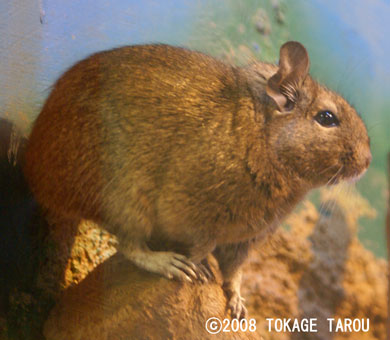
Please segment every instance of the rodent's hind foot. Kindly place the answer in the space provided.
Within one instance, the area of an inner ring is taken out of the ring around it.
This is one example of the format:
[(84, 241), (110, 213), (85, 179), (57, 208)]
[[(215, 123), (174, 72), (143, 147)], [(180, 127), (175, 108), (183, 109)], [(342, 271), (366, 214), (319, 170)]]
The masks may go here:
[(207, 282), (207, 277), (202, 268), (196, 265), (185, 256), (174, 252), (164, 252), (150, 251), (136, 250), (128, 253), (124, 252), (125, 256), (131, 260), (135, 264), (139, 267), (153, 273), (159, 274), (169, 279), (176, 279), (182, 281), (192, 282), (199, 280), (202, 282)]
[(240, 319), (238, 320), (244, 319), (247, 315), (248, 313), (246, 308), (244, 304), (245, 299), (241, 297), (241, 296), (238, 292), (234, 292), (228, 299), (228, 303), (227, 306), (228, 310), (230, 310), (232, 320), (233, 319)]

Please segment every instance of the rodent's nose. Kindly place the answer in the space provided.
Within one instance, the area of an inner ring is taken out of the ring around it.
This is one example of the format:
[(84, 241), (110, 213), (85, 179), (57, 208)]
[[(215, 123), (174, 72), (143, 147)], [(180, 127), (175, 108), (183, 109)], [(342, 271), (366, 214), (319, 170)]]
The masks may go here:
[(372, 156), (369, 144), (362, 150), (362, 157), (363, 163), (366, 169), (370, 165), (372, 158)]
[(367, 169), (370, 164), (372, 160), (372, 155), (370, 150), (368, 148), (368, 154), (367, 152), (365, 164), (365, 165)]

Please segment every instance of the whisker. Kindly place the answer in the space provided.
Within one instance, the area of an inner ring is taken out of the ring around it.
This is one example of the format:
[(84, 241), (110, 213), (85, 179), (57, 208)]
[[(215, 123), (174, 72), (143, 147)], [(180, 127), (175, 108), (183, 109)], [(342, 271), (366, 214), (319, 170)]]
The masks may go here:
[(334, 183), (337, 179), (337, 177), (340, 173), (342, 170), (344, 166), (343, 164), (337, 171), (330, 179), (326, 184), (325, 186), (328, 186), (334, 184)]
[[(325, 213), (327, 213), (331, 211), (329, 208), (332, 203), (332, 200), (328, 200), (326, 201), (320, 205), (319, 215), (325, 215)], [(334, 183), (344, 166), (343, 164), (336, 172), (328, 181), (325, 186), (327, 187)]]
[[(346, 187), (343, 185), (338, 185), (335, 189), (334, 193), (334, 197), (338, 197), (340, 194), (342, 192), (346, 190)], [(338, 203), (337, 199), (335, 198), (331, 200), (330, 205), (328, 208), (329, 209), (329, 213), (332, 215), (336, 206)]]
[(375, 128), (377, 128), (383, 125), (383, 121), (379, 120), (381, 121), (372, 122), (374, 123), (371, 122), (369, 126), (367, 126), (367, 131), (370, 132)]
[(325, 168), (318, 172), (318, 174), (322, 174), (327, 171), (337, 166), (338, 165), (332, 165), (330, 166)]

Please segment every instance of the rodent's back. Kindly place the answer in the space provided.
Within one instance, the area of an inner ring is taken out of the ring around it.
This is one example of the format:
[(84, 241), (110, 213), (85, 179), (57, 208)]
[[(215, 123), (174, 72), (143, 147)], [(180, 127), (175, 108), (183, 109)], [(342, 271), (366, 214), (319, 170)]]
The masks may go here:
[[(30, 137), (26, 159), (25, 173), (34, 193), (41, 204), (50, 210), (61, 210), (65, 213), (92, 217), (105, 206), (109, 206), (112, 215), (123, 206), (117, 203), (135, 196), (133, 191), (141, 190), (153, 197), (153, 191), (158, 190), (169, 165), (175, 166), (179, 158), (186, 158), (182, 163), (189, 169), (202, 160), (202, 152), (217, 144), (211, 140), (225, 135), (236, 104), (232, 98), (236, 89), (235, 76), (232, 68), (203, 54), (164, 45), (145, 45), (121, 48), (96, 54), (78, 63), (70, 69), (58, 80), (35, 123)], [(229, 141), (224, 147), (229, 151)], [(211, 162), (205, 155), (204, 162)], [(217, 111), (225, 114), (216, 115)]]

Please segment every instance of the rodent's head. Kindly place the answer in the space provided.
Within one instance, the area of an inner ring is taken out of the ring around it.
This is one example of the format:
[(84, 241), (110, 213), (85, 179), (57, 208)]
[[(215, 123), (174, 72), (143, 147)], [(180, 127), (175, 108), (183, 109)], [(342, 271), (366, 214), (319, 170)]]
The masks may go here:
[(304, 46), (297, 42), (287, 42), (281, 47), (279, 66), (276, 73), (267, 79), (266, 93), (272, 99), (269, 111), (266, 118), (265, 128), (268, 132), (267, 143), (276, 162), (288, 168), (298, 174), (300, 178), (314, 186), (337, 182), (342, 179), (354, 180), (360, 177), (367, 169), (371, 160), (370, 143), (365, 125), (353, 107), (346, 102), (341, 96), (317, 83), (308, 75), (309, 65), (309, 59), (308, 54)]

